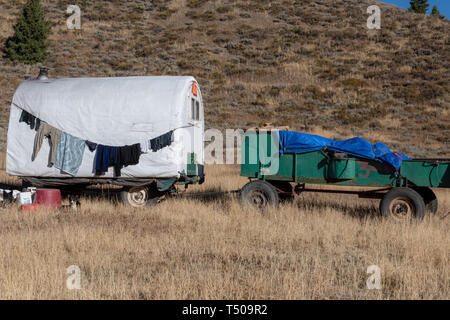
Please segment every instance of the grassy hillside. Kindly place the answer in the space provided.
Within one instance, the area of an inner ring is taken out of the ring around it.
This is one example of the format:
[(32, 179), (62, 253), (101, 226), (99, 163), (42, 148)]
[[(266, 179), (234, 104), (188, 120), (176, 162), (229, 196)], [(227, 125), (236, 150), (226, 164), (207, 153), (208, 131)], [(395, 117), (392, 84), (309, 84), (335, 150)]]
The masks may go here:
[[(206, 121), (208, 127), (244, 128), (270, 122), (279, 125), (288, 125), (295, 129), (340, 138), (358, 135), (373, 141), (385, 141), (396, 150), (415, 156), (450, 157), (450, 101), (449, 96), (450, 72), (450, 22), (411, 13), (379, 2), (382, 12), (382, 30), (368, 30), (366, 8), (377, 1), (343, 0), (278, 1), (260, 0), (251, 1), (235, 0), (171, 0), (135, 1), (108, 1), (78, 0), (82, 13), (82, 30), (67, 31), (65, 11), (71, 0), (43, 1), (47, 16), (53, 23), (50, 55), (46, 65), (52, 68), (50, 75), (54, 77), (153, 75), (194, 75), (200, 82), (206, 105)], [(30, 68), (0, 59), (0, 108), (0, 143), (4, 149), (9, 105), (15, 88), (22, 80), (25, 73), (37, 74), (37, 67)], [(12, 27), (23, 1), (0, 0), (1, 45), (12, 33)]]

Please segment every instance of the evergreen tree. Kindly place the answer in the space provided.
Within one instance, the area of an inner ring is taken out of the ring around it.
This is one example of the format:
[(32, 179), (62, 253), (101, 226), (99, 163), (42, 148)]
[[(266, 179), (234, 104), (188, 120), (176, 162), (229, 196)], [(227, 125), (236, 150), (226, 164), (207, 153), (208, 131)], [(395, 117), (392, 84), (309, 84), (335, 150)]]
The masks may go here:
[(429, 6), (428, 1), (429, 0), (411, 0), (410, 3), (411, 7), (407, 10), (412, 11), (416, 13), (425, 14), (426, 14), (427, 11)]
[(15, 34), (7, 40), (5, 52), (7, 56), (10, 60), (27, 64), (33, 64), (44, 61), (48, 53), (47, 51), (49, 44), (47, 38), (50, 31), (50, 23), (45, 20), (44, 12), (39, 0), (28, 0), (20, 12), (16, 25), (14, 26)]
[(436, 5), (434, 5), (432, 9), (431, 14), (433, 16), (440, 16), (440, 13)]

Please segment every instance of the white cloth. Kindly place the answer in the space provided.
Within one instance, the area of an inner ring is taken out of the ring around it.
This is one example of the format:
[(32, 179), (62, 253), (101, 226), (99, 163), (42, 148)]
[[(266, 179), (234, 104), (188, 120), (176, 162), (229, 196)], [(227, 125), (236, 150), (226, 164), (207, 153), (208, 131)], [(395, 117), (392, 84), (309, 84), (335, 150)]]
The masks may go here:
[(140, 148), (142, 153), (148, 153), (149, 151), (149, 142), (148, 140), (144, 140), (140, 142)]

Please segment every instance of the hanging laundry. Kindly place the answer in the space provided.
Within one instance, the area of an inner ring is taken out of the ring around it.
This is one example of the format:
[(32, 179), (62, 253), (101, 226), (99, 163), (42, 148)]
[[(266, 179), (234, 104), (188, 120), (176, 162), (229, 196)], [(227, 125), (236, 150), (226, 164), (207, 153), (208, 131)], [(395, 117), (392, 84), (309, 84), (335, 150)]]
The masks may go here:
[(60, 141), (58, 145), (56, 156), (56, 161), (54, 165), (57, 168), (74, 176), (77, 174), (82, 162), (85, 148), (85, 140), (80, 139), (64, 132), (61, 135)]
[(120, 147), (105, 146), (98, 143), (97, 147), (96, 158), (95, 169), (96, 175), (100, 175), (108, 171), (109, 166), (114, 166), (115, 172), (116, 175), (120, 174), (119, 160), (120, 152)]
[(141, 154), (141, 150), (140, 143), (138, 143), (133, 145), (120, 147), (118, 163), (118, 168), (116, 172), (116, 176), (120, 176), (121, 175), (121, 171), (120, 171), (123, 167), (127, 167), (129, 165), (135, 165), (139, 163), (139, 159)]
[(28, 111), (23, 110), (20, 117), (19, 122), (24, 122), (29, 125), (31, 129), (35, 129), (36, 131), (39, 129), (40, 123), (40, 119), (39, 119), (27, 112)]
[(1, 190), (2, 190), (2, 196), (1, 194), (2, 201), (11, 202), (13, 202), (17, 197), (20, 192), (16, 190), (5, 190), (0, 189)]
[(34, 144), (34, 150), (32, 156), (32, 160), (33, 162), (41, 148), (44, 138), (45, 137), (49, 137), (51, 141), (50, 162), (53, 166), (56, 160), (56, 155), (57, 149), (61, 135), (61, 131), (49, 125), (44, 121), (42, 121), (36, 134)]
[(141, 141), (140, 144), (141, 153), (148, 153), (150, 148), (150, 141), (148, 140), (143, 140), (145, 141)]
[(97, 144), (89, 141), (87, 141), (85, 142), (91, 152), (95, 151), (97, 147)]
[(150, 140), (150, 146), (153, 152), (156, 152), (161, 149), (171, 144), (173, 140), (173, 133), (174, 131), (172, 130), (160, 136)]

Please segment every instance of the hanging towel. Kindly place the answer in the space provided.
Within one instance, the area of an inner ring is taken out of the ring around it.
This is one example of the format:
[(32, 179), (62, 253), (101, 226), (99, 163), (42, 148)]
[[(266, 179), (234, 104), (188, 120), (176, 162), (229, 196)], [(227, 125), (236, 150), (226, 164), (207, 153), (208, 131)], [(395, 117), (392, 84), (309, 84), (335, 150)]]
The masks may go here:
[(120, 175), (119, 163), (119, 159), (120, 147), (105, 146), (98, 143), (97, 147), (96, 158), (95, 169), (96, 175), (100, 175), (108, 171), (109, 166), (114, 166), (116, 175), (118, 174), (118, 170)]
[(160, 136), (150, 140), (150, 145), (153, 152), (156, 152), (161, 149), (171, 144), (173, 140), (173, 130), (172, 130)]
[(60, 141), (57, 149), (55, 167), (74, 176), (77, 174), (82, 162), (85, 148), (85, 140), (80, 139), (64, 132), (61, 135)]
[(47, 124), (46, 122), (42, 121), (36, 134), (34, 144), (34, 150), (32, 156), (32, 160), (33, 162), (41, 148), (44, 137), (49, 137), (51, 141), (50, 162), (53, 166), (56, 160), (56, 155), (57, 149), (61, 135), (61, 131)]

